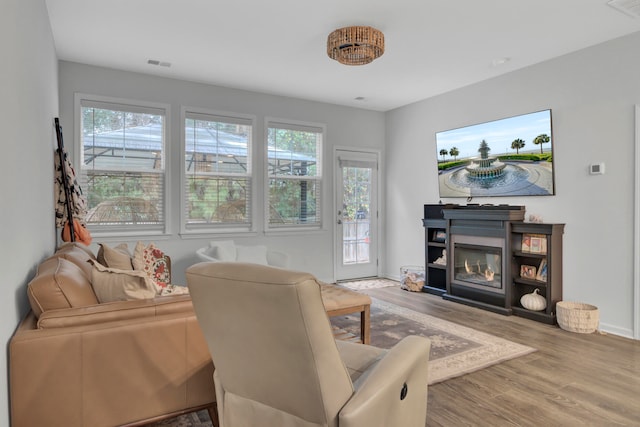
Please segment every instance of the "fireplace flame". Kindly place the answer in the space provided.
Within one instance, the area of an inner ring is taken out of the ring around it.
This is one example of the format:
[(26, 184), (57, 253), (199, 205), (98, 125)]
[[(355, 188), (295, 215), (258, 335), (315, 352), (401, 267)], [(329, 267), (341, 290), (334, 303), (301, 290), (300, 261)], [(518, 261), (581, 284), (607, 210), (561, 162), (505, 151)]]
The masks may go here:
[(475, 272), (473, 267), (470, 266), (467, 259), (465, 259), (464, 264), (466, 273), (471, 274), (476, 274), (482, 277), (489, 282), (493, 281), (495, 276), (495, 272), (491, 268), (491, 266), (487, 266), (487, 267), (483, 272), (479, 260), (476, 262), (477, 272)]

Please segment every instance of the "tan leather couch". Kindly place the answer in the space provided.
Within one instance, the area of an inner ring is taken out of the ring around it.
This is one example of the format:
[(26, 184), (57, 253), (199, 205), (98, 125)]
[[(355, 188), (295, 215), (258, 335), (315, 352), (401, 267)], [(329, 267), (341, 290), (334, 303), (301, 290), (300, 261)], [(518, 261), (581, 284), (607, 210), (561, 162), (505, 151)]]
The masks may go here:
[(65, 245), (51, 257), (40, 264), (36, 276), (28, 285), (28, 295), (32, 309), (18, 327), (9, 344), (9, 373), (11, 425), (15, 427), (54, 426), (64, 427), (138, 425), (206, 407), (215, 416), (215, 395), (213, 381), (213, 364), (188, 295), (158, 297), (153, 299), (115, 302), (99, 304), (91, 286), (91, 266), (87, 261), (96, 257), (86, 246), (74, 243)]

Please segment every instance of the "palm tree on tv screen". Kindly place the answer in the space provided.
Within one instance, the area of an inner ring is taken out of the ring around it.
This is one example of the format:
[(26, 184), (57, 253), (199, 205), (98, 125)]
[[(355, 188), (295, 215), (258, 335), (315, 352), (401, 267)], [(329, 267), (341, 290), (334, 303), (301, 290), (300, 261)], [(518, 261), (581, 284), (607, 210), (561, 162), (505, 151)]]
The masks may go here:
[(542, 144), (547, 143), (550, 141), (550, 137), (546, 134), (541, 134), (534, 138), (533, 143), (536, 145), (540, 145), (541, 153), (542, 155), (543, 153), (543, 148)]
[(516, 139), (511, 143), (511, 147), (512, 149), (516, 149), (518, 155), (519, 153), (519, 149), (523, 148), (525, 145), (525, 141), (519, 138), (517, 139)]

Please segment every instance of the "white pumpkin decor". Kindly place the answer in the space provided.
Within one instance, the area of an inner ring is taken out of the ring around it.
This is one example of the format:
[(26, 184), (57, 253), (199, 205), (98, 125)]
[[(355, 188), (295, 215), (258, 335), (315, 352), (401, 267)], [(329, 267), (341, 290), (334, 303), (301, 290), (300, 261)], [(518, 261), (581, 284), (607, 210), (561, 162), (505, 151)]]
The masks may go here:
[(537, 287), (532, 293), (523, 295), (520, 300), (522, 306), (527, 309), (533, 311), (541, 311), (545, 309), (547, 305), (545, 297), (539, 294), (539, 290)]

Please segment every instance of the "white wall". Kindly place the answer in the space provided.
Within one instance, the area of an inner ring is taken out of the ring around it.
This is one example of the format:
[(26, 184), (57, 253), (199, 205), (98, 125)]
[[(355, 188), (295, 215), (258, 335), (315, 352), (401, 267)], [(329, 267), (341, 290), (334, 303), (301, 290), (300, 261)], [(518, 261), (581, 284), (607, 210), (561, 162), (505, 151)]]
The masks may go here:
[[(57, 60), (44, 0), (3, 0), (0, 18), (0, 51), (3, 55), (0, 70), (0, 121), (2, 154), (0, 158), (0, 184), (2, 203), (0, 211), (0, 260), (3, 296), (0, 300), (0, 311), (3, 320), (0, 324), (0, 340), (7, 344), (17, 325), (28, 310), (26, 283), (33, 276), (37, 263), (53, 250), (55, 242), (53, 188), (53, 152), (56, 146), (53, 120), (58, 111), (57, 80)], [(8, 386), (8, 373), (4, 369), (0, 374), (0, 411), (0, 425), (9, 425)], [(8, 366), (8, 351), (0, 353), (0, 364)]]
[[(556, 196), (496, 198), (475, 198), (472, 203), (506, 203), (526, 206), (528, 214), (540, 214), (546, 222), (565, 223), (563, 299), (594, 304), (600, 308), (601, 329), (624, 336), (633, 337), (633, 265), (634, 159), (634, 104), (640, 102), (640, 58), (636, 52), (640, 43), (640, 32), (632, 35), (401, 108), (387, 113), (387, 215), (386, 222), (387, 242), (386, 275), (397, 276), (400, 265), (409, 264), (424, 265), (424, 230), (421, 225), (422, 204), (440, 202), (437, 180), (435, 132), (550, 108), (552, 111)], [(600, 162), (606, 163), (606, 175), (588, 175), (588, 164)], [(467, 200), (454, 198), (441, 201), (464, 204)]]
[[(292, 120), (327, 124), (327, 134), (324, 150), (324, 195), (323, 212), (324, 230), (319, 232), (286, 234), (282, 233), (265, 235), (263, 224), (263, 203), (258, 203), (261, 216), (258, 220), (258, 233), (247, 237), (232, 236), (239, 244), (265, 244), (272, 248), (284, 251), (291, 255), (293, 268), (311, 272), (322, 280), (329, 281), (333, 280), (333, 235), (334, 229), (333, 200), (333, 174), (332, 155), (334, 146), (353, 146), (383, 150), (384, 144), (384, 114), (382, 113), (220, 87), (61, 61), (60, 66), (60, 95), (61, 121), (65, 130), (65, 141), (68, 146), (75, 142), (74, 131), (77, 124), (74, 117), (74, 93), (78, 92), (105, 96), (170, 104), (171, 111), (169, 144), (171, 156), (170, 167), (176, 173), (170, 184), (173, 198), (171, 202), (171, 235), (164, 239), (158, 238), (150, 239), (171, 255), (175, 282), (184, 284), (184, 269), (197, 261), (195, 254), (196, 249), (207, 244), (210, 238), (181, 238), (178, 234), (180, 181), (178, 176), (180, 154), (179, 139), (181, 106), (199, 107), (213, 110), (253, 115), (257, 117), (255, 138), (258, 143), (264, 142), (264, 117), (268, 116)], [(135, 240), (128, 242), (131, 249), (135, 244)], [(256, 177), (262, 182), (262, 175)]]

